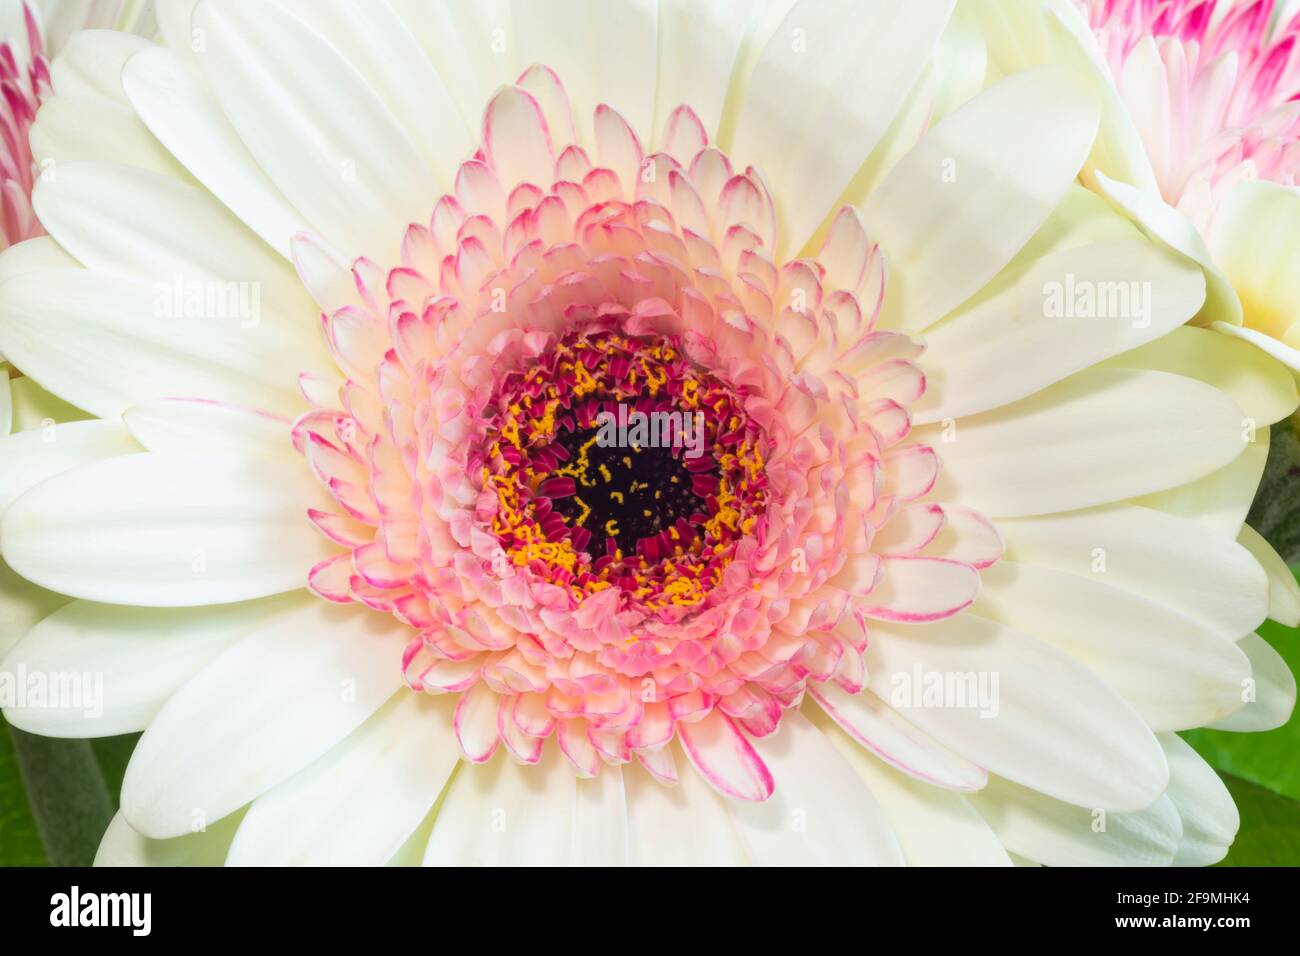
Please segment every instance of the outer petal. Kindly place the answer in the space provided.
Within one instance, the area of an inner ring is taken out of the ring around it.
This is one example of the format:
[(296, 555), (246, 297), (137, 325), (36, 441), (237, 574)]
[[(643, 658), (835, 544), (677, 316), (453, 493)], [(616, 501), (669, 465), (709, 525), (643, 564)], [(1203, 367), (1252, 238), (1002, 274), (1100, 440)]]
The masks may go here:
[(1241, 683), (1241, 699), (1247, 704), (1228, 716), (1210, 725), (1215, 729), (1243, 732), (1257, 732), (1275, 729), (1288, 721), (1294, 709), (1296, 698), (1296, 680), (1285, 660), (1266, 641), (1252, 633), (1241, 640), (1239, 646), (1249, 659), (1251, 667), (1250, 681)]
[(1168, 796), (1162, 796), (1142, 811), (1120, 813), (1063, 803), (999, 778), (991, 778), (989, 788), (968, 797), (1009, 851), (1050, 866), (1167, 866), (1173, 862), (1183, 835), (1179, 812)]
[(812, 713), (811, 718), (872, 791), (899, 841), (905, 861), (910, 866), (1007, 866), (1011, 863), (1001, 843), (963, 795), (926, 784), (896, 771), (874, 759), (822, 714)]
[[(1165, 335), (1195, 315), (1204, 299), (1204, 280), (1200, 270), (1174, 254), (1147, 242), (1124, 242), (1075, 247), (1039, 258), (1017, 284), (968, 310), (961, 311), (926, 334), (927, 392), (912, 410), (914, 423), (921, 424), (984, 411), (1019, 399), (1091, 365)], [(1076, 309), (1076, 291), (1085, 289), (1097, 295), (1096, 308), (1080, 315)]]
[(446, 696), (435, 698), (413, 693), (399, 693), (358, 729), (314, 763), (256, 800), (239, 827), (227, 862), (232, 865), (379, 865), (389, 859), (424, 818), (459, 762), (459, 751), (449, 725), (454, 701)]
[(1121, 504), (1050, 516), (1003, 520), (997, 523), (1007, 543), (1006, 557), (1017, 562), (1068, 572), (1139, 595), (1206, 625), (1231, 641), (1258, 627), (1268, 608), (1268, 582), (1251, 554), (1212, 525), (1144, 507)]
[(899, 865), (903, 862), (897, 839), (868, 788), (824, 735), (796, 710), (784, 714), (777, 732), (754, 743), (778, 782), (772, 798), (761, 803), (728, 801), (727, 808), (753, 864), (766, 866)]
[[(207, 85), (196, 64), (170, 49), (150, 48), (133, 55), (123, 70), (122, 83), (134, 109), (155, 136), (188, 171), (281, 255), (288, 255), (289, 237), (306, 227), (306, 221), (288, 202), (250, 154)], [(187, 16), (185, 32), (188, 53), (190, 29)]]
[(885, 305), (885, 321), (892, 326), (923, 330), (977, 291), (1006, 265), (1059, 203), (1087, 155), (1096, 128), (1097, 105), (1064, 68), (1053, 66), (1028, 71), (992, 86), (932, 128), (912, 152), (904, 157), (862, 207), (863, 219), (891, 258), (890, 286)]
[(917, 4), (899, 0), (881, 0), (866, 4), (848, 0), (810, 0), (794, 5), (763, 50), (745, 86), (734, 138), (724, 145), (743, 162), (753, 163), (764, 177), (776, 202), (783, 232), (776, 252), (784, 257), (798, 254), (824, 219), (834, 211), (835, 202), (880, 139), (922, 71), (949, 18), (953, 4), (947, 0)]
[(649, 773), (634, 765), (623, 768), (627, 797), (629, 864), (639, 866), (672, 866), (693, 865), (724, 866), (744, 864), (748, 858), (726, 808), (725, 797), (719, 797), (692, 768), (685, 768), (679, 754), (678, 764), (684, 767), (678, 785), (670, 787), (651, 777)]
[(0, 312), (0, 343), (9, 359), (60, 398), (103, 417), (115, 417), (131, 405), (167, 396), (186, 396), (234, 402), (295, 416), (306, 407), (285, 369), (283, 355), (296, 353), (298, 334), (269, 322), (258, 323), (225, 306), (227, 299), (207, 298), (192, 312), (175, 315), (175, 287), (83, 270), (54, 270), (21, 274), (7, 282)]
[(1219, 775), (1185, 742), (1175, 734), (1161, 734), (1159, 739), (1169, 761), (1171, 778), (1167, 795), (1179, 814), (1182, 826), (1182, 835), (1173, 863), (1180, 866), (1206, 866), (1219, 862), (1226, 854), (1238, 830), (1240, 819), (1235, 803)]
[[(969, 612), (935, 624), (915, 626), (876, 624), (866, 657), (871, 689), (938, 742), (995, 773), (1018, 780), (1046, 794), (1083, 806), (1128, 810), (1147, 806), (1164, 791), (1169, 773), (1157, 741), (1138, 714), (1112, 690), (1059, 650)], [(925, 696), (927, 673), (964, 679), (965, 688), (985, 674), (985, 690), (993, 690), (993, 674), (998, 677), (991, 701), (943, 699), (936, 704)]]
[(273, 461), (205, 459), (147, 453), (111, 459), (66, 472), (32, 489), (11, 506), (0, 525), (0, 541), (10, 565), (35, 583), (88, 600), (156, 606), (184, 606), (244, 600), (295, 589), (305, 582), (305, 571), (330, 554), (330, 544), (309, 525), (302, 509), (311, 488), (303, 472)]
[(133, 753), (122, 788), (122, 813), (138, 832), (156, 839), (189, 833), (193, 824), (217, 821), (307, 766), (355, 730), (401, 686), (400, 669), (395, 665), (407, 636), (404, 625), (363, 608), (341, 608), (318, 601), (259, 630), (232, 647), (185, 685), (153, 720)]
[(242, 815), (236, 812), (204, 829), (171, 839), (162, 840), (145, 837), (133, 829), (121, 812), (115, 814), (99, 846), (94, 863), (98, 867), (221, 866), (224, 860)]
[(98, 737), (143, 731), (175, 691), (211, 661), (252, 631), (316, 600), (300, 590), (294, 594), (212, 608), (190, 609), (137, 608), (75, 601), (51, 614), (30, 630), (5, 658), (0, 670), (81, 679), (87, 695), (80, 706), (63, 707), (55, 699), (22, 708), (8, 707), (4, 715), (9, 722), (30, 732), (55, 737)]
[(1044, 514), (1101, 504), (1190, 482), (1231, 462), (1246, 449), (1241, 408), (1221, 392), (1195, 380), (1153, 371), (1088, 369), (1029, 398), (995, 411), (958, 420), (950, 441), (934, 425), (916, 430), (916, 438), (937, 448), (944, 462), (934, 494), (944, 500), (954, 500), (993, 516)]
[(523, 766), (501, 754), (485, 766), (463, 766), (450, 782), (435, 821), (424, 859), (425, 866), (462, 865), (566, 865), (573, 836), (575, 804), (578, 780), (553, 747), (536, 766)]
[[(193, 24), (207, 34), (207, 51), (199, 59), (220, 103), (244, 143), (281, 192), (326, 238), (352, 258), (365, 253), (383, 264), (396, 264), (404, 228), (431, 210), (438, 194), (436, 179), (389, 110), (353, 66), (325, 40), (278, 7), (249, 0), (203, 1), (196, 10)], [(276, 89), (278, 96), (266, 97), (266, 89)]]
[(850, 738), (880, 759), (907, 775), (936, 787), (965, 791), (979, 790), (987, 783), (988, 775), (984, 769), (953, 753), (921, 732), (869, 690), (851, 696), (830, 683), (812, 689), (810, 693), (824, 711)]
[(1104, 576), (1084, 577), (1004, 560), (983, 573), (985, 588), (976, 612), (1033, 635), (1064, 650), (1102, 678), (1134, 707), (1155, 730), (1185, 730), (1213, 722), (1241, 708), (1241, 683), (1250, 676), (1250, 663), (1237, 645), (1202, 625), (1149, 600), (1145, 595), (1109, 586)]

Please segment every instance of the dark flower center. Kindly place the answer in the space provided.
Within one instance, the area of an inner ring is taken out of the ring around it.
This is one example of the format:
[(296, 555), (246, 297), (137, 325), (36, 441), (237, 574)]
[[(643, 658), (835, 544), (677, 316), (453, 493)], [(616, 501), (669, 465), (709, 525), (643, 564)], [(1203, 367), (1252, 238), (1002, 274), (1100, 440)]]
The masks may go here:
[(551, 582), (571, 588), (576, 599), (611, 586), (620, 587), (632, 602), (649, 609), (700, 604), (719, 581), (738, 541), (751, 531), (764, 503), (766, 438), (744, 411), (742, 394), (691, 363), (673, 337), (631, 336), (607, 328), (572, 332), (525, 370), (507, 375), (491, 404), (484, 486), (495, 493), (497, 511), (491, 527), (509, 560)]

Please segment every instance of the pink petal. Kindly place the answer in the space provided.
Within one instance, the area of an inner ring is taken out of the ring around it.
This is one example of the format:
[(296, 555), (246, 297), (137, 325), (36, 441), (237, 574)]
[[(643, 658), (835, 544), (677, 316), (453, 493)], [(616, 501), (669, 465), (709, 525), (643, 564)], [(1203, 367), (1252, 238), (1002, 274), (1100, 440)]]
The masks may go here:
[(679, 724), (678, 734), (692, 763), (710, 785), (725, 795), (739, 799), (753, 801), (766, 800), (774, 791), (774, 781), (768, 769), (744, 735), (728, 717), (716, 710), (698, 722)]

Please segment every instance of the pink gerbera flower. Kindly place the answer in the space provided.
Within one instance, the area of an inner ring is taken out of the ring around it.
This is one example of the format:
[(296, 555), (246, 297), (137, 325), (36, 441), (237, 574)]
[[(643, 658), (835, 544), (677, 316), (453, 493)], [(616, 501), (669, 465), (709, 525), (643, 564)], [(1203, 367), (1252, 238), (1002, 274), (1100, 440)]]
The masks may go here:
[[(690, 107), (673, 110), (655, 154), (609, 106), (595, 110), (591, 152), (574, 143), (575, 120), (557, 74), (534, 67), (487, 106), (481, 149), (457, 171), (455, 193), (437, 201), (430, 223), (407, 230), (400, 267), (386, 273), (366, 259), (354, 264), (359, 300), (326, 316), (327, 339), (347, 377), (342, 399), (298, 421), (296, 439), (338, 506), (311, 518), (345, 550), (315, 566), (310, 583), (317, 594), (393, 613), (414, 631), (402, 662), (414, 688), (461, 693), (454, 726), (468, 759), (486, 762), (501, 741), (520, 761), (536, 763), (552, 733), (576, 773), (594, 777), (604, 760), (637, 760), (668, 782), (679, 777), (667, 744), (677, 737), (698, 769), (723, 792), (751, 800), (770, 796), (773, 778), (747, 741), (772, 733), (812, 680), (860, 692), (868, 620), (935, 621), (958, 613), (975, 599), (979, 568), (993, 564), (1003, 547), (991, 522), (967, 508), (921, 501), (935, 484), (939, 462), (932, 447), (911, 437), (910, 407), (925, 391), (920, 344), (904, 332), (876, 328), (886, 288), (883, 258), (852, 208), (842, 210), (816, 258), (775, 261), (777, 213), (761, 177), (715, 148)], [(600, 416), (699, 416), (703, 454), (689, 459), (682, 444), (599, 444)]]
[(1204, 230), (1226, 193), (1237, 183), (1258, 179), (1294, 186), (1300, 164), (1300, 9), (1284, 15), (1276, 0), (1081, 0), (1122, 96), (1136, 124), (1163, 197)]
[(0, 19), (0, 36), (0, 141), (0, 249), (44, 233), (32, 209), (30, 196), (39, 171), (28, 139), (41, 103), (53, 93), (49, 59), (65, 45), (72, 31), (114, 26), (129, 28), (143, 18), (138, 8), (124, 18), (122, 0), (26, 0), (6, 4)]

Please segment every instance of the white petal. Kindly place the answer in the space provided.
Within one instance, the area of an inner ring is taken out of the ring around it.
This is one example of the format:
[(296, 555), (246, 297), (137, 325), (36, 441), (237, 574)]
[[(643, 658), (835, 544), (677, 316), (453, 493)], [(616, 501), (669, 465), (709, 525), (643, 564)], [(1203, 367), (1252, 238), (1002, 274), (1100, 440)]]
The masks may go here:
[(572, 845), (577, 779), (552, 745), (537, 765), (523, 766), (502, 753), (484, 765), (462, 764), (445, 790), (424, 859), (425, 866), (492, 866), (566, 865)]
[(1159, 736), (1170, 766), (1170, 785), (1166, 794), (1179, 814), (1182, 826), (1182, 836), (1173, 863), (1179, 866), (1206, 866), (1219, 862), (1226, 854), (1238, 831), (1240, 819), (1235, 803), (1219, 775), (1184, 740), (1169, 732)]
[(1007, 559), (1072, 573), (1136, 594), (1211, 627), (1222, 636), (1234, 641), (1260, 624), (1267, 608), (1267, 581), (1250, 553), (1210, 525), (1147, 508), (1122, 504), (1051, 516), (1002, 520), (997, 523), (1007, 544)]
[(761, 803), (728, 801), (726, 806), (751, 861), (758, 866), (861, 866), (902, 865), (899, 843), (870, 791), (848, 763), (815, 726), (793, 709), (783, 715), (777, 732), (753, 743), (777, 780), (773, 797)]
[(347, 305), (362, 305), (350, 264), (322, 238), (310, 233), (298, 233), (291, 238), (290, 243), (293, 260), (303, 285), (325, 313), (330, 314)]
[(389, 617), (364, 608), (343, 608), (317, 600), (246, 637), (207, 666), (168, 701), (139, 742), (127, 770), (122, 791), (122, 811), (133, 827), (149, 837), (164, 838), (187, 833), (196, 819), (215, 822), (295, 774), (345, 738), (401, 687), (400, 653), (410, 630)]
[(903, 0), (880, 0), (868, 4), (847, 0), (808, 0), (794, 5), (762, 51), (745, 86), (733, 141), (725, 145), (741, 162), (754, 164), (771, 190), (783, 228), (776, 253), (785, 258), (799, 253), (825, 218), (834, 212), (835, 202), (882, 136), (925, 66), (949, 18), (953, 4), (945, 0), (917, 5)]
[[(1144, 807), (1157, 798), (1167, 785), (1167, 768), (1156, 740), (1139, 715), (1111, 689), (1060, 650), (969, 612), (934, 624), (911, 626), (876, 623), (866, 657), (871, 689), (923, 731), (957, 753), (994, 773), (1014, 779), (1043, 793), (1080, 805), (1126, 810)], [(925, 692), (950, 685), (954, 688), (936, 701)]]
[(397, 264), (401, 240), (408, 224), (428, 215), (438, 195), (437, 182), (407, 135), (355, 68), (328, 44), (282, 9), (251, 0), (204, 1), (196, 10), (193, 24), (206, 32), (206, 52), (200, 56), (204, 72), (240, 138), (287, 199), (332, 243), (353, 258), (364, 253), (383, 265)]
[[(1133, 503), (1197, 521), (1215, 529), (1223, 536), (1232, 539), (1239, 533), (1258, 489), (1268, 456), (1270, 433), (1268, 429), (1259, 429), (1245, 446), (1245, 451), (1230, 463), (1204, 477), (1180, 486), (1136, 499)], [(1242, 433), (1248, 435), (1251, 430), (1247, 422)]]
[(1210, 723), (1239, 709), (1242, 681), (1250, 676), (1250, 665), (1245, 655), (1232, 640), (1137, 593), (1111, 586), (1104, 574), (1083, 576), (1005, 560), (982, 573), (984, 589), (975, 611), (1058, 647), (1089, 668), (1128, 700), (1154, 730), (1184, 730)]
[(451, 95), (414, 37), (387, 3), (359, 5), (351, 0), (281, 0), (296, 16), (320, 34), (359, 71), (410, 138), (447, 193), (452, 191), (458, 165), (472, 157), (477, 144), (471, 134), (478, 126), (464, 124)]
[(661, 149), (669, 116), (679, 105), (689, 105), (702, 122), (710, 137), (716, 139), (734, 65), (759, 2), (754, 0), (662, 0), (659, 5), (658, 83), (656, 112), (650, 137), (656, 150)]
[(1105, 366), (1117, 368), (1148, 368), (1195, 378), (1214, 386), (1231, 397), (1253, 421), (1262, 427), (1280, 420), (1295, 411), (1298, 400), (1295, 377), (1288, 367), (1238, 336), (1242, 329), (1217, 322), (1214, 329), (1184, 326), (1153, 342), (1107, 361)]
[(18, 497), (44, 480), (92, 462), (140, 451), (140, 447), (119, 421), (94, 420), (52, 425), (0, 439), (0, 514), (9, 507)]
[(627, 797), (629, 861), (633, 866), (725, 866), (742, 865), (748, 861), (743, 846), (723, 801), (685, 761), (679, 752), (677, 763), (682, 769), (677, 786), (665, 786), (639, 766), (629, 765), (622, 769)]
[(1076, 806), (1053, 799), (1003, 779), (991, 778), (988, 788), (968, 797), (1008, 850), (1049, 866), (1166, 866), (1172, 862), (1182, 836), (1180, 817), (1169, 797), (1162, 795), (1148, 807), (1136, 812), (1110, 812), (1098, 807)]
[(966, 791), (978, 790), (987, 783), (987, 771), (950, 751), (907, 722), (901, 715), (868, 689), (852, 696), (830, 683), (809, 689), (810, 694), (820, 707), (850, 738), (880, 759), (906, 774), (935, 787)]
[(0, 343), (11, 360), (53, 393), (75, 405), (106, 418), (116, 417), (130, 405), (162, 397), (193, 397), (229, 401), (296, 416), (306, 405), (297, 391), (293, 363), (286, 368), (285, 356), (294, 354), (300, 338), (269, 322), (248, 324), (220, 297), (177, 316), (174, 287), (165, 283), (154, 284), (82, 270), (30, 272), (7, 281), (0, 311)]
[(55, 176), (60, 165), (67, 162), (90, 160), (115, 163), (152, 171), (179, 179), (189, 179), (185, 170), (150, 133), (130, 107), (93, 96), (56, 96), (43, 104), (30, 131), (30, 143), (37, 165), (46, 177)]
[(0, 259), (0, 284), (14, 276), (29, 272), (53, 269), (76, 268), (78, 263), (49, 236), (41, 236), (22, 241), (4, 250), (4, 254)]
[[(1071, 248), (1040, 258), (1016, 285), (931, 329), (926, 336), (927, 390), (913, 409), (913, 422), (920, 424), (982, 412), (1023, 397), (1102, 360), (1164, 335), (1196, 314), (1204, 298), (1204, 278), (1198, 268), (1165, 249), (1146, 242), (1122, 242)], [(1082, 292), (1092, 297), (1093, 306), (1080, 302)]]
[(1209, 245), (1214, 258), (1240, 297), (1246, 326), (1294, 348), (1300, 345), (1300, 322), (1295, 305), (1300, 299), (1300, 199), (1291, 188), (1272, 182), (1249, 181), (1237, 184), (1224, 197), (1215, 215)]
[(512, 4), (513, 36), (518, 42), (524, 64), (543, 63), (556, 70), (569, 91), (580, 139), (585, 144), (593, 144), (592, 124), (595, 107), (603, 103), (615, 108), (642, 137), (649, 137), (654, 117), (655, 83), (646, 81), (657, 74), (657, 6), (652, 0), (630, 0), (616, 5), (596, 0), (552, 0), (544, 5), (520, 1)]
[(1218, 321), (1211, 324), (1215, 330), (1250, 343), (1268, 355), (1295, 371), (1300, 371), (1300, 349), (1255, 329), (1241, 326), (1235, 326), (1225, 321)]
[(123, 421), (133, 437), (145, 448), (151, 451), (193, 455), (220, 454), (251, 456), (297, 455), (292, 446), (290, 423), (283, 418), (237, 405), (188, 399), (160, 399), (129, 408), (123, 414)]
[[(195, 63), (171, 50), (155, 48), (141, 51), (128, 60), (122, 78), (125, 91), (141, 120), (167, 149), (198, 180), (281, 255), (288, 255), (289, 236), (307, 227), (304, 219), (286, 200), (245, 147), (218, 104)], [(187, 51), (189, 44), (188, 17), (185, 26)]]
[(154, 0), (155, 12), (159, 27), (159, 39), (174, 50), (191, 53), (195, 40), (191, 27), (192, 13), (199, 0)]
[(96, 867), (145, 867), (222, 866), (240, 820), (240, 814), (233, 814), (204, 829), (171, 839), (159, 840), (146, 837), (134, 830), (120, 811), (114, 815), (100, 844), (94, 862)]
[(13, 571), (4, 561), (0, 559), (0, 654), (5, 654), (38, 622), (68, 602), (66, 596), (45, 589), (33, 584)]
[(1266, 573), (1268, 580), (1269, 604), (1268, 617), (1290, 627), (1300, 626), (1300, 586), (1293, 573), (1281, 557), (1264, 538), (1248, 525), (1243, 525), (1237, 541), (1249, 551)]
[(253, 630), (317, 599), (303, 591), (289, 595), (210, 608), (186, 609), (138, 608), (73, 601), (35, 625), (4, 660), (2, 670), (48, 675), (47, 681), (64, 674), (73, 680), (85, 679), (83, 698), (60, 705), (57, 699), (6, 709), (6, 720), (29, 732), (58, 737), (99, 737), (142, 731), (175, 691), (218, 655)]
[(17, 433), (50, 427), (57, 424), (90, 419), (90, 415), (64, 401), (43, 388), (27, 375), (10, 381), (13, 404), (12, 433)]
[(1025, 244), (1062, 199), (1088, 153), (1097, 124), (1097, 105), (1062, 67), (1050, 66), (1030, 70), (994, 85), (933, 127), (913, 150), (902, 159), (862, 208), (863, 220), (890, 257), (890, 279), (884, 318), (890, 326), (921, 330), (928, 327), (991, 280)]
[(1149, 194), (1125, 183), (1113, 181), (1099, 171), (1097, 179), (1102, 192), (1136, 219), (1149, 234), (1198, 264), (1204, 271), (1207, 285), (1204, 315), (1239, 326), (1242, 321), (1242, 305), (1230, 283), (1215, 264), (1200, 235), (1190, 221), (1163, 201), (1158, 194)]
[(130, 56), (149, 45), (146, 39), (123, 32), (107, 30), (87, 30), (73, 35), (51, 65), (51, 81), (57, 95), (90, 95), (126, 103), (120, 80), (123, 66)]
[(874, 794), (897, 838), (908, 866), (1007, 866), (1010, 862), (1002, 845), (970, 803), (957, 793), (931, 786), (894, 770), (871, 757), (824, 715), (815, 712), (809, 715), (815, 725), (822, 731)]
[(918, 80), (910, 90), (886, 131), (850, 183), (842, 198), (846, 204), (860, 206), (933, 123), (945, 117), (977, 95), (985, 85), (987, 69), (987, 52), (983, 36), (966, 3), (959, 3), (956, 8)]
[(570, 851), (570, 864), (576, 866), (622, 866), (628, 863), (628, 812), (623, 767), (606, 766), (594, 779), (578, 778), (574, 815), (573, 845)]
[(453, 98), (466, 129), (477, 130), (484, 107), (494, 91), (501, 85), (514, 82), (526, 65), (520, 55), (520, 38), (513, 30), (510, 0), (478, 0), (471, 4), (455, 0), (389, 0), (390, 4), (412, 31)]
[(1266, 641), (1254, 633), (1242, 639), (1238, 645), (1251, 661), (1251, 679), (1241, 686), (1241, 699), (1247, 703), (1234, 713), (1210, 725), (1215, 729), (1242, 732), (1255, 732), (1271, 730), (1281, 726), (1288, 721), (1294, 709), (1296, 698), (1296, 680), (1285, 660)]
[(309, 525), (304, 510), (315, 496), (305, 468), (270, 461), (206, 459), (145, 453), (94, 463), (50, 479), (25, 494), (9, 508), (0, 527), (4, 553), (12, 567), (33, 581), (66, 594), (91, 600), (149, 606), (186, 606), (246, 600), (303, 587), (308, 569), (331, 553), (329, 542)]
[(1045, 4), (1037, 0), (970, 0), (966, 8), (973, 11), (988, 45), (991, 72), (1008, 75), (1045, 62), (1065, 62), (1077, 67), (1081, 79), (1094, 89), (1102, 104), (1101, 122), (1093, 149), (1082, 175), (1089, 182), (1098, 168), (1113, 177), (1151, 191), (1158, 189), (1147, 153), (1129, 112), (1121, 98), (1083, 12), (1067, 1)]
[(1030, 397), (997, 410), (958, 420), (949, 440), (936, 425), (916, 429), (915, 439), (934, 446), (944, 461), (935, 490), (936, 498), (956, 501), (994, 516), (1046, 514), (1111, 502), (1193, 481), (1229, 463), (1244, 451), (1242, 411), (1228, 396), (1201, 382), (1160, 372), (1094, 368), (1081, 372)]
[(291, 866), (380, 865), (390, 858), (417, 827), (442, 790), (460, 758), (450, 723), (454, 700), (448, 696), (435, 698), (413, 692), (400, 692), (365, 723), (318, 760), (256, 800), (247, 813), (230, 850), (228, 865)]
[(61, 164), (57, 178), (36, 184), (32, 202), (42, 222), (63, 247), (89, 268), (178, 287), (188, 293), (193, 285), (239, 284), (246, 286), (250, 315), (240, 317), (246, 322), (279, 321), (300, 333), (301, 349), (309, 355), (313, 346), (324, 354), (320, 333), (314, 320), (317, 311), (290, 264), (272, 251), (206, 190), (152, 172), (101, 162), (78, 162)]

